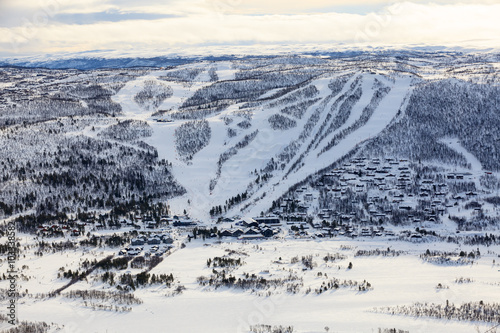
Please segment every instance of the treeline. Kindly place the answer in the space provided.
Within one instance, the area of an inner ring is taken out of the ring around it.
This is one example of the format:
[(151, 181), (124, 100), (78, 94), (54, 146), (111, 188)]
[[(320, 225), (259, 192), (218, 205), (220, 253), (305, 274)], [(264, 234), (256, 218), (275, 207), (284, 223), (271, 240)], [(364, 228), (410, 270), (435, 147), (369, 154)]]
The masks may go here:
[[(48, 324), (45, 322), (35, 322), (21, 321), (17, 321), (15, 326), (9, 325), (10, 327), (3, 330), (4, 333), (47, 333), (53, 330), (58, 330), (62, 329), (59, 326), (52, 323)], [(4, 314), (0, 314), (0, 323), (9, 322), (11, 319)]]
[(282, 325), (277, 326), (273, 326), (269, 325), (260, 324), (258, 325), (251, 325), (249, 329), (251, 333), (291, 333), (295, 332), (293, 326), (280, 326)]
[[(125, 218), (134, 219), (135, 212), (150, 215), (154, 221), (159, 222), (162, 215), (168, 215), (169, 212), (165, 204), (161, 202), (157, 203), (152, 202), (153, 197), (146, 197), (137, 201), (133, 199), (124, 203), (118, 203), (111, 209), (110, 213), (100, 214), (90, 211), (85, 212), (78, 210), (74, 220), (65, 213), (44, 214), (46, 213), (24, 215), (17, 217), (13, 221), (18, 231), (29, 233), (36, 233), (39, 227), (43, 225), (51, 225), (55, 224), (60, 226), (64, 225), (72, 229), (83, 231), (82, 226), (77, 224), (77, 221), (82, 221), (91, 224), (101, 223), (105, 228), (120, 228), (122, 223), (118, 220)], [(127, 233), (118, 235), (117, 234), (102, 236), (93, 236), (81, 241), (79, 245), (88, 246), (104, 246), (117, 247), (122, 246), (130, 242), (130, 235)], [(62, 246), (53, 246), (43, 240), (40, 244), (42, 249), (50, 247), (51, 252), (54, 248), (57, 252)], [(0, 227), (0, 233), (6, 231), (6, 225)]]
[(245, 201), (248, 199), (248, 195), (247, 191), (244, 192), (228, 199), (225, 204), (224, 206), (220, 205), (212, 207), (209, 212), (212, 217), (221, 215), (236, 205), (240, 204), (240, 203)]
[[(297, 108), (301, 108), (299, 105), (305, 101), (310, 100), (314, 98), (319, 94), (319, 90), (313, 85), (307, 85), (306, 87), (287, 93), (285, 96), (278, 99), (269, 103), (269, 107), (272, 108), (288, 105), (285, 109), (289, 106), (293, 108), (290, 104), (295, 104)], [(298, 117), (299, 119), (302, 117)], [(286, 113), (288, 112), (283, 112)]]
[(293, 128), (297, 126), (297, 122), (294, 120), (279, 114), (274, 114), (268, 118), (268, 121), (272, 129), (277, 130), (287, 130)]
[(117, 280), (119, 284), (117, 287), (118, 290), (135, 290), (140, 287), (151, 285), (155, 285), (162, 284), (170, 288), (173, 282), (174, 282), (174, 278), (172, 274), (158, 274), (160, 275), (152, 274), (144, 271), (134, 276), (128, 273), (120, 275)]
[(167, 81), (173, 81), (190, 83), (199, 75), (205, 70), (199, 67), (183, 67), (178, 69), (174, 69), (167, 71), (164, 75), (159, 77), (159, 79)]
[(282, 287), (288, 292), (293, 293), (298, 293), (303, 284), (303, 280), (297, 276), (290, 273), (288, 276), (283, 278), (267, 279), (263, 277), (259, 277), (254, 274), (245, 274), (241, 277), (236, 278), (233, 274), (227, 274), (225, 270), (218, 271), (214, 269), (212, 274), (209, 277), (201, 276), (196, 279), (200, 286), (209, 286), (217, 289), (223, 287), (246, 290), (261, 289), (259, 290)]
[(182, 117), (182, 119), (199, 119), (215, 112), (218, 112), (233, 104), (253, 101), (263, 94), (273, 89), (290, 87), (304, 84), (315, 76), (321, 74), (307, 68), (303, 70), (277, 72), (273, 71), (252, 75), (252, 79), (243, 77), (243, 72), (236, 73), (237, 79), (232, 81), (218, 81), (209, 86), (196, 91), (194, 95), (185, 101), (180, 110), (181, 112), (171, 115), (174, 117)]
[(141, 304), (144, 302), (142, 300), (134, 296), (134, 294), (128, 293), (107, 291), (91, 290), (73, 290), (63, 294), (63, 296), (72, 299), (93, 300), (97, 300), (116, 303), (117, 304), (133, 305), (134, 304)]
[(222, 172), (222, 168), (225, 162), (226, 162), (238, 153), (240, 149), (242, 149), (246, 147), (255, 139), (259, 132), (259, 130), (255, 130), (255, 131), (251, 133), (246, 135), (236, 144), (232, 147), (227, 150), (219, 156), (219, 161), (218, 159), (217, 166), (216, 177), (210, 181), (209, 188), (211, 192), (217, 184), (220, 178)]
[[(320, 98), (316, 98), (316, 99), (307, 100), (299, 102), (295, 104), (287, 106), (284, 108), (280, 110), (280, 112), (290, 116), (292, 116), (298, 119), (302, 119), (308, 108), (315, 104), (316, 103), (321, 100)], [(316, 89), (314, 86), (313, 87)]]
[(350, 280), (340, 280), (336, 278), (332, 278), (327, 281), (323, 281), (319, 287), (313, 289), (311, 288), (306, 289), (305, 293), (308, 294), (312, 292), (318, 295), (328, 291), (335, 290), (342, 288), (348, 288), (356, 290), (361, 292), (366, 291), (372, 290), (373, 288), (371, 284), (365, 280), (361, 282)]
[(475, 302), (468, 302), (457, 305), (455, 305), (446, 300), (446, 304), (424, 303), (417, 303), (407, 306), (401, 306), (382, 308), (375, 310), (378, 312), (418, 317), (426, 317), (431, 318), (453, 320), (475, 322), (500, 323), (500, 304), (496, 303), (484, 303), (483, 301)]
[(228, 257), (214, 257), (213, 259), (209, 258), (207, 261), (207, 267), (211, 267), (216, 268), (221, 267), (219, 268), (230, 267), (236, 267), (241, 266), (245, 263), (239, 258), (235, 259)]

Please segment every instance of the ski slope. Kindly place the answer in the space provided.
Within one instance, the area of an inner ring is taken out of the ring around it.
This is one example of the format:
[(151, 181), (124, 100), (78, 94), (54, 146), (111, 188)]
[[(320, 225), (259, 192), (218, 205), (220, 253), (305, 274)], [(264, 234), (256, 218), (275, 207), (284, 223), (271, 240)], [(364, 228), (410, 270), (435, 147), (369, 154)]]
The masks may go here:
[[(303, 180), (312, 173), (325, 168), (340, 159), (362, 142), (376, 135), (388, 125), (396, 115), (409, 91), (411, 79), (403, 79), (396, 81), (390, 93), (382, 102), (376, 110), (375, 113), (366, 124), (346, 137), (337, 145), (327, 153), (317, 156), (323, 147), (315, 149), (312, 153), (308, 154), (304, 162), (304, 167), (281, 179), (278, 184), (272, 188), (261, 189), (260, 192), (269, 192), (267, 200), (276, 200), (292, 186), (297, 183)], [(266, 210), (267, 202), (261, 201), (250, 209), (250, 214), (257, 214), (261, 211)], [(356, 106), (358, 110), (370, 100), (365, 96), (367, 93), (365, 88), (363, 96)], [(329, 135), (329, 137), (333, 137), (336, 133), (340, 132), (343, 128), (341, 128)], [(310, 170), (311, 166), (313, 166), (314, 170)], [(325, 142), (329, 142), (326, 138)]]
[[(269, 120), (270, 116), (280, 113), (282, 107), (278, 102), (292, 96), (296, 89), (279, 96), (280, 89), (262, 91), (259, 98), (263, 103), (251, 109), (251, 115), (241, 113), (244, 102), (236, 103), (204, 118), (208, 122), (211, 132), (210, 142), (189, 161), (185, 161), (176, 150), (175, 139), (175, 130), (188, 121), (176, 119), (172, 122), (157, 122), (152, 115), (154, 110), (144, 110), (133, 99), (144, 88), (145, 82), (155, 81), (169, 86), (173, 93), (171, 97), (164, 100), (157, 110), (177, 110), (199, 90), (211, 86), (209, 71), (215, 71), (218, 82), (235, 80), (237, 70), (230, 61), (214, 63), (201, 62), (169, 69), (199, 69), (201, 73), (190, 83), (161, 79), (169, 70), (156, 70), (126, 84), (112, 99), (122, 106), (123, 114), (120, 118), (146, 121), (153, 130), (152, 136), (143, 140), (157, 149), (160, 159), (165, 159), (172, 163), (173, 176), (186, 191), (185, 195), (169, 200), (170, 208), (176, 213), (181, 213), (185, 208), (193, 218), (208, 220), (211, 207), (225, 204), (228, 199), (246, 192), (250, 198), (245, 202), (234, 207), (226, 214), (233, 215), (248, 214), (253, 215), (268, 210), (272, 201), (282, 196), (291, 186), (302, 181), (312, 174), (333, 164), (361, 144), (382, 131), (394, 118), (400, 110), (404, 100), (411, 92), (412, 78), (408, 76), (397, 76), (390, 78), (385, 75), (356, 71), (323, 74), (310, 82), (306, 87), (315, 89), (317, 93), (315, 103), (309, 106), (301, 119), (293, 119), (296, 125), (286, 129), (273, 129)], [(352, 107), (346, 120), (337, 128), (329, 133), (324, 132), (338, 115), (342, 100), (356, 89), (361, 89), (362, 95)], [(390, 89), (369, 119), (356, 129), (355, 126), (374, 97), (376, 82)], [(267, 182), (257, 182), (266, 166), (273, 160), (277, 161), (292, 142), (296, 147), (291, 159), (279, 168), (272, 171)], [(328, 84), (342, 75), (350, 76), (339, 93), (333, 94)], [(344, 132), (349, 133), (330, 149), (328, 145), (335, 137)], [(218, 163), (222, 155), (233, 149), (232, 155), (220, 165)], [(234, 126), (243, 121), (249, 121), (249, 128)], [(255, 137), (242, 147), (240, 142), (249, 136)], [(237, 134), (231, 137), (226, 134), (230, 130)], [(294, 117), (287, 115), (290, 120)]]

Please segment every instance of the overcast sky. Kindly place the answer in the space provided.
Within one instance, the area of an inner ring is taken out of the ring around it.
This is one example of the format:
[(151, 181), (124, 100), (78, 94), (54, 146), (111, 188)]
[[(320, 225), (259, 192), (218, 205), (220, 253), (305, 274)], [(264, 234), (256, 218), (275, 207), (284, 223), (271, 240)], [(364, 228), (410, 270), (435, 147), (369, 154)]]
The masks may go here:
[(335, 44), (386, 46), (421, 45), (479, 47), (500, 47), (500, 0), (454, 1), (450, 0), (390, 2), (375, 0), (170, 0), (79, 0), (0, 0), (0, 56), (7, 56), (100, 50), (165, 49), (166, 53), (170, 48), (190, 48), (204, 46), (278, 44)]

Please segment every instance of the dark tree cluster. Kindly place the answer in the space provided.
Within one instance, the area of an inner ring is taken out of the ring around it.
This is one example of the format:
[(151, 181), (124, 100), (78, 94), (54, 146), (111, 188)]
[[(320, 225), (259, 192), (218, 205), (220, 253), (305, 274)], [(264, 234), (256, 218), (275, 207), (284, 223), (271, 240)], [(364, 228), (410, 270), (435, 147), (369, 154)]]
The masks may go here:
[(380, 312), (392, 314), (396, 314), (417, 317), (426, 317), (440, 319), (454, 320), (474, 322), (500, 323), (500, 304), (494, 303), (486, 303), (482, 301), (476, 302), (468, 302), (456, 305), (446, 300), (446, 304), (424, 303), (415, 303), (409, 306), (400, 306), (384, 308), (380, 309)]
[(123, 304), (128, 305), (141, 304), (144, 302), (130, 293), (125, 293), (108, 291), (90, 290), (73, 290), (62, 294), (66, 297), (72, 299), (93, 300), (97, 300), (115, 303), (116, 304)]
[(148, 80), (144, 82), (144, 88), (140, 92), (135, 95), (134, 100), (139, 106), (148, 111), (155, 111), (161, 104), (165, 100), (173, 95), (173, 91), (171, 87), (159, 81), (153, 80)]
[(282, 115), (278, 114), (274, 114), (268, 118), (268, 122), (269, 122), (272, 129), (277, 130), (287, 130), (293, 128), (297, 126), (297, 122), (294, 120)]
[(177, 152), (185, 159), (188, 160), (192, 159), (195, 154), (208, 145), (211, 137), (211, 129), (207, 120), (200, 120), (198, 121), (190, 121), (183, 124), (175, 130), (175, 140)]
[(291, 274), (284, 278), (267, 279), (263, 277), (259, 277), (254, 274), (249, 274), (247, 273), (238, 278), (231, 274), (226, 272), (224, 269), (218, 271), (214, 269), (209, 277), (201, 276), (196, 279), (201, 286), (209, 286), (216, 289), (224, 287), (240, 289), (245, 290), (264, 289), (283, 287), (288, 291), (292, 293), (297, 293), (303, 285), (302, 279), (295, 275)]

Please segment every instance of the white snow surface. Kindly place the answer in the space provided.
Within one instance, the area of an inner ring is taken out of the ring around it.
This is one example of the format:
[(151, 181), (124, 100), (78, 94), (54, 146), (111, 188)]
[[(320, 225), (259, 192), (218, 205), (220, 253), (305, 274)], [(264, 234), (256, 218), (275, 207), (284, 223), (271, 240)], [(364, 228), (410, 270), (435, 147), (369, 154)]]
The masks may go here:
[[(134, 295), (142, 300), (143, 304), (133, 305), (130, 312), (92, 310), (84, 305), (83, 300), (69, 299), (63, 296), (40, 299), (22, 298), (19, 303), (19, 315), (22, 320), (54, 322), (64, 326), (63, 332), (106, 332), (110, 333), (146, 331), (165, 332), (215, 332), (219, 333), (248, 332), (249, 325), (262, 324), (294, 326), (294, 332), (305, 333), (324, 332), (324, 326), (335, 332), (375, 332), (380, 328), (397, 328), (417, 332), (474, 332), (478, 327), (482, 333), (493, 325), (442, 319), (416, 318), (372, 312), (375, 307), (407, 305), (417, 302), (424, 302), (444, 304), (448, 301), (455, 304), (482, 300), (487, 303), (498, 302), (500, 265), (491, 263), (500, 249), (496, 247), (480, 248), (483, 256), (472, 265), (460, 266), (446, 266), (427, 263), (417, 257), (427, 249), (445, 251), (476, 250), (472, 247), (441, 243), (406, 243), (384, 239), (354, 241), (346, 239), (324, 240), (280, 240), (244, 242), (232, 241), (219, 243), (197, 240), (188, 243), (186, 248), (177, 250), (150, 272), (157, 274), (173, 274), (177, 283), (187, 288), (181, 295), (167, 296), (171, 290), (161, 285), (136, 289)], [(374, 289), (364, 292), (343, 288), (318, 294), (288, 294), (281, 289), (273, 290), (272, 296), (258, 296), (250, 291), (223, 288), (212, 290), (197, 283), (197, 277), (212, 273), (206, 264), (207, 259), (228, 254), (227, 249), (247, 253), (240, 256), (245, 263), (233, 274), (252, 273), (267, 279), (282, 275), (283, 271), (294, 270), (303, 278), (305, 288), (318, 288), (327, 277), (318, 276), (318, 272), (343, 280), (368, 281)], [(97, 252), (67, 251), (41, 257), (21, 258), (16, 265), (29, 267), (22, 272), (31, 277), (30, 282), (19, 280), (21, 290), (27, 289), (31, 292), (48, 292), (68, 281), (56, 277), (57, 268), (75, 269), (84, 258), (102, 258), (111, 252), (105, 249)], [(356, 251), (362, 249), (387, 249), (408, 251), (399, 257), (353, 257)], [(110, 286), (88, 277), (87, 281), (79, 281), (68, 290), (113, 290)], [(312, 270), (302, 271), (301, 264), (290, 264), (291, 257), (310, 255), (317, 266)], [(328, 253), (339, 253), (347, 256), (343, 260), (325, 263), (322, 258)], [(473, 279), (471, 283), (459, 284), (454, 281), (461, 277)], [(450, 289), (435, 289), (439, 282)], [(353, 262), (353, 269), (347, 269), (348, 262)], [(0, 285), (5, 288), (7, 281), (3, 280)], [(0, 328), (6, 328), (8, 324), (1, 324)]]

